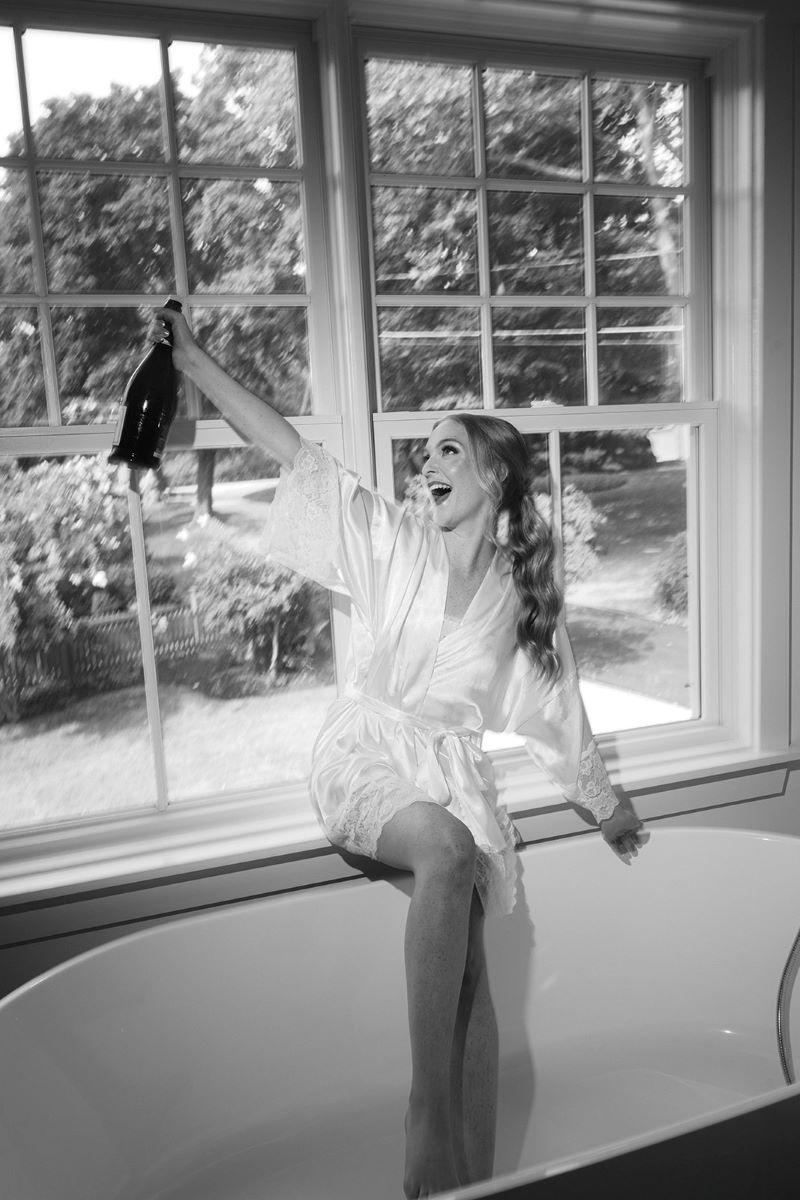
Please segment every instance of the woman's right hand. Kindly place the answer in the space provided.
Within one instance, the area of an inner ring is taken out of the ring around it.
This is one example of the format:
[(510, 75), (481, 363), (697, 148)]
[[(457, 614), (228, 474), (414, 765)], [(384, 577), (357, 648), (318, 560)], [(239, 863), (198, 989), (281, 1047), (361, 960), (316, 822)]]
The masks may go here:
[(156, 319), (171, 331), (173, 352), (173, 361), (176, 368), (185, 373), (188, 369), (191, 352), (197, 348), (197, 344), (182, 313), (170, 308), (162, 308), (156, 311)]

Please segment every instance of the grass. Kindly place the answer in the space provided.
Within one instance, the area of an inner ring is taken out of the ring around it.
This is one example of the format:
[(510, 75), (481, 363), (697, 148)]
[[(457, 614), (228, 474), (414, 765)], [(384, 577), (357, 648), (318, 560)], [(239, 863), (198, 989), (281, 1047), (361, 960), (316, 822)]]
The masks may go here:
[[(155, 792), (152, 749), (148, 730), (143, 689), (137, 686), (76, 701), (66, 709), (41, 715), (19, 724), (0, 726), (0, 756), (3, 762), (3, 786), (0, 825), (6, 828), (155, 806)], [(334, 694), (334, 686), (287, 688), (267, 696), (217, 701), (197, 691), (169, 685), (160, 690), (161, 715), (171, 799), (177, 801), (306, 778), (312, 746), (325, 711)]]
[(589, 490), (593, 505), (606, 518), (597, 538), (598, 565), (588, 578), (569, 587), (567, 597), (569, 629), (579, 668), (586, 678), (673, 703), (691, 707), (689, 668), (689, 636), (687, 624), (662, 610), (655, 588), (657, 566), (669, 549), (673, 537), (686, 529), (685, 471), (682, 466), (664, 465), (652, 469), (626, 472), (614, 477), (620, 486), (606, 490)]

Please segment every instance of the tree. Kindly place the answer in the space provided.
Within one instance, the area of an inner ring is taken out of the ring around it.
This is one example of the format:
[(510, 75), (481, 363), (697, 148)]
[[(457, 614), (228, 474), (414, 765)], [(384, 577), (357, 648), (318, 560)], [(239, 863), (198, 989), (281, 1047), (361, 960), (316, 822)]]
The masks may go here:
[[(126, 291), (164, 294), (176, 288), (166, 180), (129, 173), (88, 174), (77, 170), (36, 175), (50, 289), (72, 292)], [(181, 200), (191, 287), (205, 292), (303, 292), (305, 251), (299, 186), (258, 177), (236, 183), (219, 178), (186, 181)], [(278, 167), (296, 164), (294, 61), (290, 52), (216, 46), (205, 49), (195, 80), (172, 79), (182, 161), (211, 163), (242, 162)], [(150, 334), (149, 310), (91, 306), (53, 308), (52, 319), (63, 417), (69, 423), (113, 420), (128, 377)], [(236, 377), (288, 413), (306, 412), (310, 406), (305, 309), (298, 299), (298, 307), (243, 306), (235, 310), (208, 309), (195, 313), (197, 332)], [(157, 159), (163, 156), (161, 87), (130, 88), (114, 85), (106, 98), (77, 95), (50, 100), (32, 127), (38, 151), (63, 158)], [(46, 411), (40, 346), (34, 311), (3, 308), (0, 312), (0, 422), (11, 425), (42, 423)], [(0, 291), (17, 291), (32, 287), (28, 183), (25, 171), (7, 171), (0, 195)], [(9, 154), (23, 153), (22, 134), (11, 140)]]

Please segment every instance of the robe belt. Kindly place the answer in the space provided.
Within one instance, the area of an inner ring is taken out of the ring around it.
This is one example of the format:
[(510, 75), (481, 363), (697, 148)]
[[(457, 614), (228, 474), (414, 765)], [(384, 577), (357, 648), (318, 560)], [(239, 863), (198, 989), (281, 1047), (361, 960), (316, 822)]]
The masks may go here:
[(344, 690), (344, 696), (379, 716), (411, 727), (421, 735), (425, 746), (425, 791), (432, 801), (446, 808), (455, 800), (455, 807), (471, 814), (476, 824), (493, 849), (504, 851), (508, 845), (498, 824), (494, 806), (487, 797), (487, 782), (479, 769), (485, 758), (480, 742), (481, 732), (468, 727), (437, 725), (415, 715), (393, 707), (348, 685)]

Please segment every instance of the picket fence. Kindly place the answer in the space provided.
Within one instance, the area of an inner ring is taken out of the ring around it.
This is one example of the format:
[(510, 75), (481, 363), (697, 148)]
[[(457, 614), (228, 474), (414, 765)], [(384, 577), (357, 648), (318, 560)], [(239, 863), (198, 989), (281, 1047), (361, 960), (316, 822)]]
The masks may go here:
[[(71, 629), (55, 641), (40, 646), (24, 655), (0, 651), (0, 698), (13, 708), (20, 700), (46, 690), (67, 691), (79, 690), (98, 680), (113, 677), (134, 679), (141, 672), (141, 648), (137, 613), (97, 614), (77, 619)], [(187, 607), (155, 611), (152, 620), (156, 659), (169, 661), (189, 657), (215, 643), (216, 639), (204, 630), (201, 616)]]

